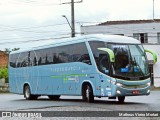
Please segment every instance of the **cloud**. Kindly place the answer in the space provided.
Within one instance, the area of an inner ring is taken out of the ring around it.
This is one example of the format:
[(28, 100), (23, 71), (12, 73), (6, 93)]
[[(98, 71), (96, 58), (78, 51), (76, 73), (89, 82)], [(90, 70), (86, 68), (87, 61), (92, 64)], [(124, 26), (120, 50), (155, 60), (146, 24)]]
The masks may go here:
[[(46, 0), (48, 1), (40, 0), (32, 0), (32, 2), (27, 2), (27, 0), (0, 0), (0, 29), (1, 31), (9, 29), (15, 29), (19, 28), (28, 27), (26, 28), (37, 26), (41, 26), (67, 23), (66, 19), (62, 17), (62, 15), (66, 15), (70, 23), (71, 19), (71, 5), (69, 4), (61, 5), (57, 5), (53, 3), (66, 2), (70, 2), (70, 0), (53, 0)], [(75, 3), (75, 19), (77, 23), (77, 21), (90, 22), (101, 22), (117, 20), (121, 20), (142, 19), (152, 19), (153, 11), (152, 0), (83, 0), (83, 2), (81, 3)], [(52, 26), (47, 28), (35, 29), (31, 29), (32, 32), (12, 31), (0, 32), (1, 37), (0, 40), (1, 42), (5, 42), (4, 38), (5, 39), (10, 39), (10, 41), (19, 41), (15, 39), (19, 36), (23, 39), (27, 38), (29, 38), (25, 40), (29, 40), (36, 37), (36, 39), (43, 38), (53, 37), (55, 35), (59, 36), (58, 35), (70, 33), (70, 28), (67, 24), (56, 27)], [(160, 18), (160, 2), (159, 0), (155, 0), (155, 18)], [(76, 32), (80, 32), (79, 28), (81, 26), (76, 24)], [(45, 32), (43, 34), (43, 31), (50, 31), (49, 33)], [(35, 33), (37, 32), (42, 32), (40, 33)], [(78, 1), (80, 0), (76, 0), (74, 1)], [(0, 46), (1, 50), (2, 46)], [(85, 23), (82, 24), (85, 25)], [(17, 37), (14, 36), (16, 35)]]

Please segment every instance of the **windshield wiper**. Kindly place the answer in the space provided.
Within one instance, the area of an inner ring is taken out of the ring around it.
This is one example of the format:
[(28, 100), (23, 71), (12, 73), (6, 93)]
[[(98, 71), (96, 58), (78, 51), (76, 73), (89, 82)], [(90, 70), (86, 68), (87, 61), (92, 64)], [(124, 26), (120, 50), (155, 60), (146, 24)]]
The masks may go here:
[(130, 68), (129, 68), (131, 72), (135, 73), (134, 72), (134, 64), (133, 66), (134, 61), (131, 59), (133, 59), (131, 53), (129, 46), (128, 45), (129, 57), (129, 64)]

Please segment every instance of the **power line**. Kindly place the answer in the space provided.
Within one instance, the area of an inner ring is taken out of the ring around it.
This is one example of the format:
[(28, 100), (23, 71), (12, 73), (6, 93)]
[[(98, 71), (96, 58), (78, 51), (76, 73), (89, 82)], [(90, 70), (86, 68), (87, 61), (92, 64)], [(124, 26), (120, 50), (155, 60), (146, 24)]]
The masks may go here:
[[(60, 1), (59, 3), (57, 2), (58, 3), (53, 2), (53, 0), (49, 2), (48, 2), (45, 0), (45, 3), (44, 0), (42, 1), (38, 0), (40, 1), (30, 0), (21, 0), (17, 1), (19, 0), (13, 0), (15, 1), (12, 0), (7, 1), (11, 4), (16, 5), (23, 5), (36, 6), (54, 6), (61, 5)], [(2, 1), (1, 4), (4, 4)], [(58, 1), (60, 0), (57, 0)], [(6, 1), (5, 0), (5, 2), (6, 2)], [(54, 0), (54, 1), (55, 1), (55, 0)]]
[[(16, 27), (12, 26), (9, 26), (0, 24), (0, 29), (2, 29), (2, 27), (8, 28), (12, 28), (8, 30), (12, 30), (10, 31), (14, 30), (18, 30), (29, 29), (34, 29), (48, 27), (54, 27), (62, 25), (66, 25), (69, 23), (60, 23), (58, 24), (53, 24), (40, 26), (26, 27), (18, 28), (15, 26)], [(101, 22), (88, 22), (78, 21), (74, 23), (95, 23), (99, 24)]]
[(30, 40), (24, 41), (20, 41), (12, 42), (8, 42), (0, 43), (0, 47), (1, 45), (10, 44), (16, 44), (20, 43), (18, 44), (23, 43), (35, 42), (42, 41), (47, 41), (60, 39), (67, 38), (69, 38), (69, 36), (64, 36), (66, 37), (58, 37), (54, 38), (40, 39)]
[(59, 24), (54, 24), (50, 25), (38, 26), (29, 27), (19, 28), (9, 26), (1, 25), (0, 26), (1, 27), (5, 27), (10, 28), (12, 29), (2, 30), (0, 32), (9, 31), (16, 31), (30, 29), (35, 29), (47, 27), (54, 27), (62, 25), (65, 25), (69, 23), (61, 23)]
[[(10, 37), (12, 38), (7, 38), (5, 40), (5, 38), (1, 40), (9, 41), (7, 40), (12, 40), (13, 42), (13, 40), (26, 39), (39, 38), (37, 37), (41, 38), (45, 36), (34, 36), (36, 35), (32, 36), (33, 37), (29, 36), (31, 37), (21, 36), (16, 38)], [(59, 34), (53, 35), (51, 36), (56, 36), (69, 35), (71, 33), (63, 33), (65, 34)], [(0, 44), (1, 44), (1, 43), (0, 42)]]
[[(28, 31), (30, 30), (27, 31), (23, 30), (19, 30), (18, 32), (32, 33), (42, 34), (55, 33), (55, 34), (58, 33), (65, 33), (67, 31), (52, 31), (54, 30), (48, 31), (30, 31), (32, 30)], [(1, 32), (10, 32), (8, 31), (0, 31)], [(16, 32), (17, 32), (17, 31), (13, 31)]]

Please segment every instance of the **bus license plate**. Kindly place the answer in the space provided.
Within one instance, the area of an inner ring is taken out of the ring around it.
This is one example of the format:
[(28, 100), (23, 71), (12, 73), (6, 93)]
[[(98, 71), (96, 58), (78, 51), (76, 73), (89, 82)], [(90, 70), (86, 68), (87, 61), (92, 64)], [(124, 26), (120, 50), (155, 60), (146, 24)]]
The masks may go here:
[(135, 94), (139, 94), (139, 90), (135, 90), (131, 93)]

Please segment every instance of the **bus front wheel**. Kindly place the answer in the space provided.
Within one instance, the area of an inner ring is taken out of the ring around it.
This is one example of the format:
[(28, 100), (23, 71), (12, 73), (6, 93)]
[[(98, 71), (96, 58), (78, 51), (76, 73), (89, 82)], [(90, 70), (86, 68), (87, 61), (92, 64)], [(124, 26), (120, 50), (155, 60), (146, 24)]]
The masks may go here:
[(33, 100), (37, 99), (38, 96), (36, 95), (32, 95), (31, 92), (29, 85), (26, 85), (24, 88), (24, 96), (26, 99), (27, 100)]
[(125, 97), (126, 96), (119, 96), (118, 99), (119, 103), (124, 103)]
[(92, 87), (89, 85), (85, 85), (82, 90), (82, 95), (83, 101), (89, 102), (90, 103), (94, 102), (94, 99)]

